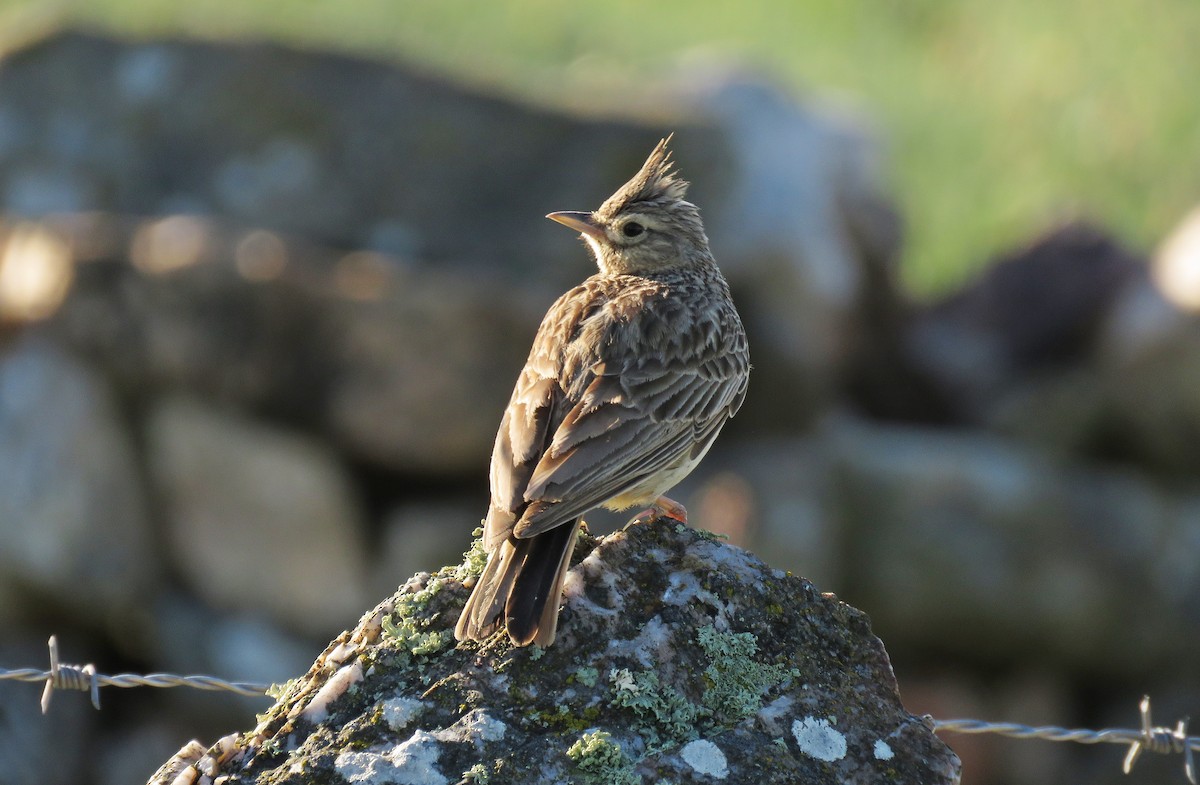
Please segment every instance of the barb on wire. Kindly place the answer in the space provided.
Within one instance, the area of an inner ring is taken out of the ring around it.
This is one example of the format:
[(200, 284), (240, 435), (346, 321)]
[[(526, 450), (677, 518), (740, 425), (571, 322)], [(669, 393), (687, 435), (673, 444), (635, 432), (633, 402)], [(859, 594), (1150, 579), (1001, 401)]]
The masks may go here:
[(127, 688), (142, 686), (165, 688), (183, 686), (212, 691), (222, 690), (248, 696), (260, 696), (267, 692), (269, 685), (249, 682), (231, 682), (209, 676), (200, 675), (180, 676), (166, 673), (101, 675), (97, 673), (93, 664), (81, 666), (64, 664), (59, 661), (57, 637), (52, 635), (48, 641), (50, 670), (42, 671), (31, 669), (7, 670), (0, 668), (0, 680), (10, 680), (45, 683), (41, 701), (42, 714), (47, 713), (54, 690), (59, 689), (90, 691), (92, 706), (100, 708), (99, 687), (106, 686)]
[(1040, 739), (1050, 741), (1070, 741), (1086, 744), (1109, 743), (1130, 745), (1123, 764), (1123, 772), (1129, 774), (1143, 750), (1163, 754), (1184, 754), (1185, 776), (1192, 785), (1197, 785), (1197, 773), (1194, 752), (1200, 749), (1200, 737), (1189, 737), (1187, 731), (1188, 718), (1181, 719), (1174, 729), (1152, 725), (1149, 696), (1144, 696), (1139, 704), (1141, 728), (1137, 730), (1123, 729), (1109, 729), (1097, 731), (1049, 726), (1035, 727), (1013, 723), (992, 723), (971, 719), (933, 720), (935, 731), (962, 733), (991, 733), (1022, 739)]

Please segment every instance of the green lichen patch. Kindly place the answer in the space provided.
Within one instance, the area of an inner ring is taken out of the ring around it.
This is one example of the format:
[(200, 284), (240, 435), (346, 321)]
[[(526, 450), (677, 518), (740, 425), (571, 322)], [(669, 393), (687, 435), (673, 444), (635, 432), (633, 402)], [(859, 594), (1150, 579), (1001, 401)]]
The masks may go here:
[(671, 685), (663, 685), (655, 672), (647, 670), (632, 672), (627, 669), (613, 669), (608, 676), (613, 692), (612, 705), (632, 710), (638, 719), (637, 730), (646, 742), (648, 751), (658, 751), (676, 746), (697, 736), (695, 726), (700, 710)]
[(412, 657), (424, 657), (437, 653), (451, 644), (454, 638), (451, 631), (444, 629), (431, 628), (431, 618), (424, 612), (429, 602), (441, 589), (444, 581), (434, 576), (425, 588), (410, 594), (400, 594), (397, 598), (394, 611), (382, 620), (382, 627), (385, 634), (399, 649)]
[(475, 578), (482, 574), (487, 562), (487, 552), (484, 546), (483, 539), (484, 528), (481, 526), (472, 531), (473, 540), (468, 550), (464, 553), (462, 562), (453, 569), (453, 577), (460, 582), (464, 582), (471, 578)]
[(643, 781), (635, 772), (635, 763), (622, 750), (619, 744), (612, 740), (611, 734), (605, 731), (586, 732), (566, 750), (566, 755), (574, 764), (578, 785), (639, 785)]
[(706, 683), (702, 703), (713, 723), (720, 725), (731, 725), (756, 714), (761, 707), (766, 691), (798, 675), (796, 670), (785, 666), (763, 663), (755, 659), (758, 649), (757, 637), (751, 633), (720, 632), (710, 624), (698, 630), (697, 641), (712, 663), (703, 672)]
[(593, 667), (580, 667), (575, 670), (574, 679), (584, 686), (591, 688), (597, 685), (599, 678), (599, 673), (597, 669)]

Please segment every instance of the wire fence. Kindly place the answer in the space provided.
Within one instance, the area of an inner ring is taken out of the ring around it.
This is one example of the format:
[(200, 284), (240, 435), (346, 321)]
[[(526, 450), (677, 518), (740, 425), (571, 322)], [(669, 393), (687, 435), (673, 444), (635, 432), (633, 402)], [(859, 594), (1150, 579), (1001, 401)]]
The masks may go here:
[[(1199, 785), (1194, 753), (1200, 750), (1200, 737), (1188, 735), (1187, 718), (1181, 720), (1172, 728), (1153, 725), (1149, 695), (1139, 702), (1140, 729), (1070, 729), (1054, 726), (1030, 726), (1014, 723), (999, 723), (970, 719), (932, 720), (935, 732), (973, 734), (995, 734), (1013, 738), (1089, 744), (1109, 743), (1129, 746), (1123, 762), (1123, 772), (1129, 774), (1143, 752), (1184, 755), (1184, 774), (1192, 785)], [(92, 664), (80, 666), (60, 663), (56, 636), (50, 636), (49, 643), (50, 670), (23, 669), (11, 670), (0, 668), (0, 679), (45, 684), (40, 702), (43, 714), (47, 713), (54, 690), (74, 690), (90, 692), (92, 706), (100, 710), (99, 687), (153, 687), (164, 688), (185, 687), (213, 691), (227, 691), (246, 696), (266, 696), (271, 685), (248, 682), (232, 682), (206, 675), (177, 675), (164, 673), (103, 675), (98, 673)]]

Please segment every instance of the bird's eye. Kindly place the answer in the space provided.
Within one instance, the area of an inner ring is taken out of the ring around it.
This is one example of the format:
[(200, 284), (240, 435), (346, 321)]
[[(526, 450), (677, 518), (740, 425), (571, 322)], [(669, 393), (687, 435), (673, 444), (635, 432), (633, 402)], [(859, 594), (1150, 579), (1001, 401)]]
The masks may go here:
[(625, 223), (622, 229), (622, 234), (626, 237), (631, 238), (636, 237), (644, 233), (645, 228), (642, 224), (632, 221)]

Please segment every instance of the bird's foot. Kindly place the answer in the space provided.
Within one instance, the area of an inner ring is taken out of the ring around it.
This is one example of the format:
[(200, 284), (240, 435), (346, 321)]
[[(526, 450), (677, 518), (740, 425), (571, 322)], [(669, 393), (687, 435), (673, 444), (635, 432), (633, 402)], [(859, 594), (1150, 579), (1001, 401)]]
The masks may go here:
[(664, 518), (684, 524), (688, 524), (686, 508), (682, 504), (664, 496), (660, 496), (651, 507), (638, 514), (629, 522), (628, 526), (659, 520)]

